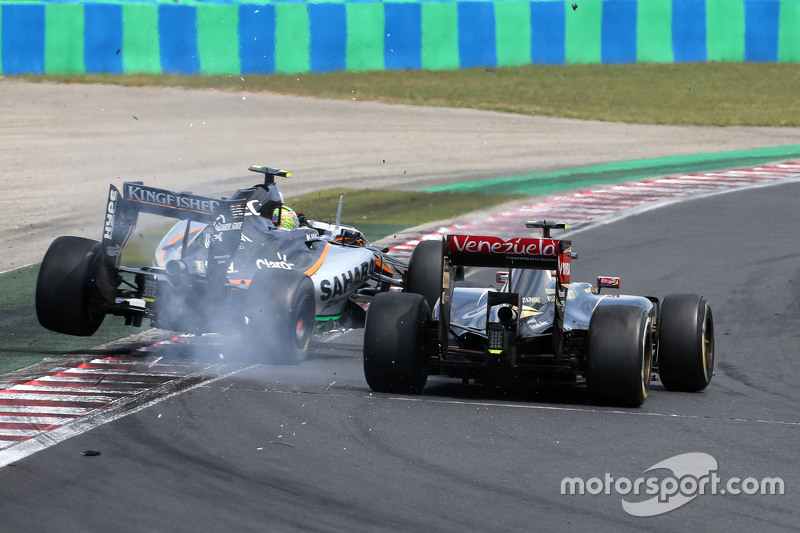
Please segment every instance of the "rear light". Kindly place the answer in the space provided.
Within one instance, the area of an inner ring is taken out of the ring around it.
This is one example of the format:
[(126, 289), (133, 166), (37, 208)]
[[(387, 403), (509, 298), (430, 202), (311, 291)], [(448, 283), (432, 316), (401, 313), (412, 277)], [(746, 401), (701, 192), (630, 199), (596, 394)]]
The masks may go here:
[(488, 347), (489, 353), (496, 354), (500, 354), (503, 352), (504, 336), (504, 327), (500, 324), (490, 323), (488, 327)]

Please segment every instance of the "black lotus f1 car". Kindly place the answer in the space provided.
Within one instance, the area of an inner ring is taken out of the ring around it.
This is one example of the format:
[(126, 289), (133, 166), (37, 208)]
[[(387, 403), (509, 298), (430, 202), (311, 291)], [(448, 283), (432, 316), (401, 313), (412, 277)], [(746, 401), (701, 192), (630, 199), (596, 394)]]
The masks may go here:
[[(93, 335), (107, 314), (122, 316), (127, 324), (139, 326), (146, 319), (156, 328), (192, 333), (214, 332), (239, 335), (248, 351), (267, 356), (272, 362), (295, 363), (303, 358), (312, 333), (343, 327), (363, 327), (365, 316), (364, 305), (377, 293), (402, 286), (402, 273), (408, 264), (387, 254), (387, 250), (373, 245), (355, 228), (340, 224), (341, 207), (335, 224), (304, 219), (298, 229), (282, 229), (272, 221), (275, 211), (283, 209), (283, 197), (274, 178), (291, 176), (291, 172), (263, 166), (249, 168), (264, 175), (264, 182), (235, 192), (232, 197), (219, 199), (149, 187), (139, 182), (125, 182), (121, 191), (112, 185), (109, 190), (102, 241), (66, 236), (55, 239), (43, 258), (36, 289), (36, 312), (41, 325), (53, 331), (73, 335)], [(179, 219), (157, 247), (153, 266), (141, 268), (122, 267), (121, 257), (132, 236), (141, 212)]]
[[(377, 295), (368, 310), (363, 351), (364, 372), (369, 387), (378, 392), (421, 393), (429, 375), (441, 375), (470, 380), (532, 380), (539, 383), (568, 384), (585, 383), (595, 403), (638, 407), (646, 400), (652, 378), (658, 378), (667, 390), (700, 391), (710, 383), (714, 366), (714, 328), (711, 308), (705, 297), (693, 294), (673, 294), (663, 298), (600, 294), (602, 289), (619, 289), (620, 278), (599, 276), (596, 285), (571, 281), (571, 261), (578, 256), (571, 251), (571, 241), (550, 238), (551, 229), (565, 229), (566, 225), (544, 221), (526, 223), (527, 228), (542, 228), (543, 237), (506, 239), (488, 236), (449, 235), (438, 241), (422, 241), (411, 255), (404, 291)], [(504, 268), (510, 271), (496, 273), (503, 288), (472, 287), (454, 282), (454, 273), (465, 266)]]

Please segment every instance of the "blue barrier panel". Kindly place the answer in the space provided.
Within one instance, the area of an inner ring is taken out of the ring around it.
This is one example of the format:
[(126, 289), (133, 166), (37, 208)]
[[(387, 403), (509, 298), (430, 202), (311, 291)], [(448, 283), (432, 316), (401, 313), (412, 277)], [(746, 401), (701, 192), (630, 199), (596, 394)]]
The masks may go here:
[(673, 7), (672, 18), (673, 22), (672, 33), (674, 56), (675, 62), (691, 62), (706, 61), (707, 57), (706, 42), (706, 13), (704, 1), (690, 0), (673, 0)]
[(123, 25), (122, 4), (87, 4), (84, 9), (85, 25), (84, 60), (87, 73), (110, 73), (117, 74), (123, 72), (122, 56), (121, 52), (122, 46)]
[(167, 74), (198, 74), (200, 70), (200, 64), (197, 46), (196, 7), (183, 6), (159, 5), (159, 18), (160, 58), (163, 72)]
[(461, 68), (465, 68), (485, 66), (497, 66), (494, 2), (460, 2), (458, 6), (458, 43)]
[(602, 41), (601, 50), (603, 63), (621, 63), (636, 62), (637, 58), (637, 2), (633, 0), (607, 0), (603, 3), (602, 20)]
[(275, 9), (273, 5), (263, 5), (257, 6), (248, 4), (239, 7), (239, 46), (241, 62), (241, 72), (249, 74), (268, 74), (275, 71)]
[(745, 61), (774, 62), (778, 60), (778, 33), (780, 9), (780, 0), (745, 0)]
[(532, 1), (531, 6), (531, 59), (533, 64), (563, 64), (565, 60), (565, 4), (559, 1)]
[(385, 66), (386, 70), (397, 69), (421, 69), (421, 3), (384, 3), (385, 19), (385, 35), (384, 46)]
[(43, 74), (44, 68), (45, 5), (14, 5), (4, 4), (2, 8), (2, 28), (0, 32), (2, 39), (2, 57), (3, 73), (9, 75), (30, 73), (31, 74)]
[(317, 72), (326, 72), (342, 70), (346, 69), (347, 37), (347, 21), (345, 4), (309, 4), (308, 8), (310, 27), (310, 69)]

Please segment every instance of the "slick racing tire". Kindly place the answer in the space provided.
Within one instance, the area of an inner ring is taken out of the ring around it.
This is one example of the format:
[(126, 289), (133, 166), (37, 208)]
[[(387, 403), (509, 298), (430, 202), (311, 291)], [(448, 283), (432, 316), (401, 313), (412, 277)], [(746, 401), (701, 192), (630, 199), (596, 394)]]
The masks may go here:
[(587, 381), (590, 395), (595, 403), (627, 407), (637, 407), (642, 405), (648, 396), (651, 374), (653, 347), (651, 331), (651, 322), (646, 312), (638, 306), (613, 306), (598, 307), (592, 316), (589, 329), (589, 355)]
[(405, 292), (419, 294), (423, 296), (427, 302), (430, 309), (433, 310), (436, 303), (441, 296), (443, 272), (443, 245), (441, 240), (421, 241), (415, 248), (411, 256), (406, 276)]
[(243, 337), (245, 351), (260, 360), (275, 364), (299, 364), (305, 359), (309, 342), (314, 331), (316, 312), (316, 295), (312, 280), (302, 272), (278, 269), (265, 269), (257, 271), (247, 291), (245, 311), (246, 322)]
[(424, 387), (428, 378), (427, 356), (424, 350), (424, 324), (430, 317), (430, 309), (424, 297), (418, 294), (400, 293), (381, 293), (375, 296), (369, 308), (365, 328), (363, 348), (363, 361), (365, 378), (371, 389), (377, 392), (419, 394)]
[(102, 307), (103, 302), (111, 299), (113, 292), (111, 280), (112, 276), (105, 262), (101, 244), (96, 241), (78, 237), (63, 236), (53, 240), (42, 261), (36, 285), (35, 304), (38, 320), (43, 327), (56, 332), (78, 336), (89, 336), (95, 333), (104, 320), (105, 312)]
[(658, 367), (659, 377), (665, 388), (672, 391), (697, 392), (707, 387), (713, 375), (714, 367), (714, 328), (711, 308), (705, 297), (693, 294), (673, 294), (665, 297), (661, 305), (659, 333)]

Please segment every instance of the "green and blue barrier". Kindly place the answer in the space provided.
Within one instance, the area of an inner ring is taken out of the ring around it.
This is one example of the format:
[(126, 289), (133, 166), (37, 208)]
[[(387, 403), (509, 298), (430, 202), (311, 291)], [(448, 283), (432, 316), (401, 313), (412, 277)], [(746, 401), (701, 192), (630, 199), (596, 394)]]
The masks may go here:
[(361, 0), (307, 2), (292, 0), (267, 2), (135, 1), (0, 1), (0, 74), (168, 73), (195, 74), (256, 74), (337, 71), (341, 70), (442, 69), (547, 64), (728, 61), (800, 62), (800, 0), (601, 0), (387, 1)]

